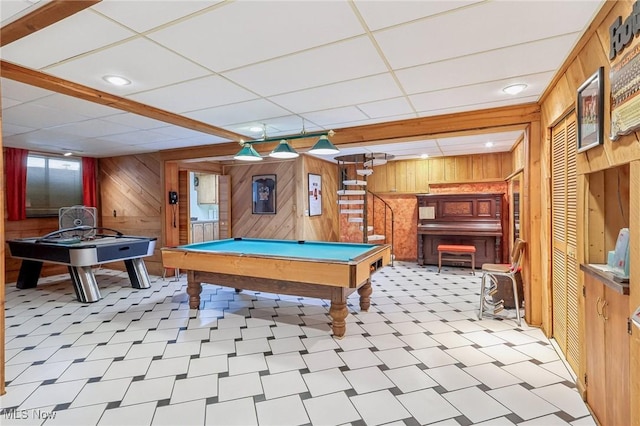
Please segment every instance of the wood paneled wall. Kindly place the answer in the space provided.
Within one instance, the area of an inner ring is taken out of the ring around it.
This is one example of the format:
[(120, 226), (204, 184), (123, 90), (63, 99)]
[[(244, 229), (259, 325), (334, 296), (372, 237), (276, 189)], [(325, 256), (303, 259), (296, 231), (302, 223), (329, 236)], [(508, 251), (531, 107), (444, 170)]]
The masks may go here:
[[(334, 163), (311, 156), (302, 155), (299, 164), (303, 166), (302, 177), (297, 205), (301, 207), (297, 208), (299, 220), (302, 224), (301, 228), (302, 232), (297, 238), (301, 240), (330, 241), (338, 241), (340, 229), (339, 226), (339, 211), (337, 201), (337, 192), (339, 185), (338, 166)], [(322, 194), (322, 215), (310, 217), (306, 214), (309, 210), (308, 177), (309, 173), (317, 174), (321, 176), (322, 180), (322, 185), (321, 190)]]
[(525, 151), (524, 138), (520, 138), (515, 144), (511, 151), (512, 163), (512, 168), (513, 172), (524, 169), (525, 165)]
[(504, 179), (513, 171), (512, 156), (510, 152), (462, 156), (438, 157), (440, 158), (391, 161), (383, 166), (375, 167), (374, 172), (368, 179), (368, 187), (370, 191), (377, 193), (428, 193), (430, 184), (477, 182), (490, 182)]
[[(612, 142), (608, 137), (611, 113), (609, 101), (605, 101), (604, 128), (604, 144), (579, 154), (577, 160), (578, 178), (581, 196), (578, 201), (578, 210), (588, 214), (588, 222), (582, 217), (578, 217), (578, 261), (582, 263), (596, 259), (604, 259), (603, 253), (611, 249), (612, 235), (617, 234), (618, 229), (624, 222), (628, 223), (631, 232), (630, 249), (630, 259), (640, 259), (640, 209), (640, 194), (635, 186), (628, 200), (622, 200), (623, 212), (628, 207), (626, 219), (619, 221), (620, 213), (614, 214), (618, 219), (609, 222), (605, 211), (600, 214), (590, 210), (588, 197), (594, 197), (594, 188), (589, 188), (592, 184), (602, 186), (600, 193), (595, 196), (609, 198), (613, 209), (620, 203), (617, 199), (618, 185), (628, 185), (632, 188), (637, 184), (640, 159), (640, 140), (636, 132)], [(609, 26), (620, 16), (624, 19), (631, 14), (635, 1), (623, 0), (606, 2), (591, 24), (590, 28), (545, 93), (541, 101), (541, 110), (543, 135), (541, 149), (529, 158), (529, 164), (541, 168), (538, 184), (542, 190), (538, 198), (531, 201), (540, 204), (540, 211), (548, 212), (551, 207), (549, 193), (551, 139), (549, 129), (565, 115), (575, 108), (576, 89), (600, 67), (604, 66), (605, 98), (610, 95), (609, 33)], [(630, 350), (631, 415), (632, 423), (640, 426), (640, 332), (636, 327), (632, 334)], [(549, 227), (544, 226), (532, 228), (532, 233), (541, 237), (536, 243), (540, 248), (539, 260), (531, 257), (531, 266), (543, 281), (542, 285), (549, 289), (550, 239)], [(640, 305), (640, 263), (632, 261), (630, 267), (630, 288), (628, 316)], [(584, 390), (584, 358), (577, 376)], [(579, 273), (579, 287), (584, 286), (583, 274)], [(548, 316), (543, 319), (543, 326), (548, 329), (549, 320)], [(622, 171), (623, 179), (618, 181), (618, 170)], [(596, 228), (601, 230), (600, 235), (593, 235)], [(613, 169), (604, 173), (595, 173), (606, 169)], [(549, 303), (548, 297), (543, 300), (545, 304)], [(628, 164), (628, 169), (619, 167)], [(612, 172), (616, 177), (609, 179)]]
[[(231, 219), (232, 236), (236, 237), (336, 241), (338, 237), (337, 212), (337, 165), (311, 156), (302, 155), (295, 160), (266, 160), (258, 164), (237, 163), (224, 166), (224, 173), (230, 177), (232, 190), (231, 199), (232, 210)], [(252, 176), (276, 174), (276, 214), (252, 214)], [(307, 189), (308, 183), (308, 172), (322, 175), (323, 207), (323, 215), (315, 217), (307, 217), (308, 205)]]
[[(162, 231), (164, 194), (162, 193), (161, 174), (162, 167), (158, 154), (140, 154), (99, 159), (100, 205), (100, 214), (103, 226), (115, 229), (128, 235), (135, 235), (158, 238), (154, 255), (146, 258), (145, 262), (149, 273), (161, 275), (163, 271), (159, 248), (163, 244)], [(124, 262), (115, 262), (108, 265), (111, 269), (124, 270)]]
[[(231, 198), (232, 212), (231, 223), (233, 237), (269, 238), (276, 239), (296, 239), (296, 188), (300, 183), (296, 170), (296, 159), (292, 160), (263, 161), (258, 164), (236, 164), (225, 166), (224, 173), (230, 176), (232, 191)], [(252, 214), (252, 178), (257, 175), (276, 175), (276, 190), (275, 194), (276, 208), (276, 214)]]

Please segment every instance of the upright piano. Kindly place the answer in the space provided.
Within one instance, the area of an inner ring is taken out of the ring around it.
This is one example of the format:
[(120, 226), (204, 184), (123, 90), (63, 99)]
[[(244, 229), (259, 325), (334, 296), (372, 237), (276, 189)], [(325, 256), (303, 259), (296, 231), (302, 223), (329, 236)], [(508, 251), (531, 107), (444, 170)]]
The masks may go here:
[[(417, 234), (418, 248), (418, 261), (419, 265), (430, 264), (438, 265), (438, 255), (437, 246), (441, 244), (449, 244), (472, 245), (476, 247), (475, 261), (477, 266), (483, 263), (503, 263), (502, 248), (503, 231), (502, 222), (502, 193), (469, 193), (467, 194), (417, 194), (418, 214)], [(456, 265), (456, 261), (443, 261), (443, 264)]]

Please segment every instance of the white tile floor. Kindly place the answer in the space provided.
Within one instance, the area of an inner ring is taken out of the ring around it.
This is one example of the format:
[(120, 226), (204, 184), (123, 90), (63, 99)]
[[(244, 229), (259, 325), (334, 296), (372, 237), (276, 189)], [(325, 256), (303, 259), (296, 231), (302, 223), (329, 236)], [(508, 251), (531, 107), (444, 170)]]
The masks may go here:
[(346, 338), (338, 340), (331, 337), (327, 301), (253, 292), (235, 293), (232, 288), (204, 285), (202, 311), (188, 310), (185, 277), (176, 282), (153, 277), (151, 290), (130, 289), (126, 273), (101, 269), (96, 272), (103, 299), (93, 304), (77, 303), (68, 276), (42, 278), (37, 289), (19, 290), (8, 283), (6, 310), (6, 357), (7, 395), (0, 397), (0, 424), (5, 425), (343, 425), (410, 425), (421, 424), (458, 425), (594, 425), (593, 419), (576, 391), (572, 373), (539, 329), (516, 325), (513, 311), (503, 311), (505, 319), (476, 319), (480, 277), (470, 275), (467, 269), (445, 268), (439, 275), (434, 267), (421, 267), (414, 263), (398, 262), (374, 275), (371, 311), (359, 313), (357, 292), (351, 297)]

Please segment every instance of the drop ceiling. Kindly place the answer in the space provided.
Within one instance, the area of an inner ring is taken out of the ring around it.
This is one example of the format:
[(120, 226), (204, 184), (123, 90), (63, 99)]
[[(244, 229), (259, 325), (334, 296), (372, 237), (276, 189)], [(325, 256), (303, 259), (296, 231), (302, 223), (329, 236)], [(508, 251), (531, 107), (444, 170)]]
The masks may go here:
[[(370, 125), (436, 115), (537, 102), (604, 1), (345, 1), (134, 1), (105, 0), (47, 27), (3, 46), (0, 52), (3, 61), (73, 82), (253, 139), (260, 138), (266, 125), (267, 137), (297, 134), (303, 129), (310, 132)], [(230, 142), (231, 138), (198, 131), (3, 78), (1, 84), (3, 145), (47, 152), (73, 152), (79, 155), (100, 157), (122, 155)], [(383, 152), (406, 158), (508, 151), (522, 134), (520, 129), (473, 135), (414, 140), (344, 149), (342, 153)], [(46, 1), (2, 0), (1, 10), (2, 28), (45, 5)], [(132, 82), (118, 88), (102, 79), (107, 75), (121, 75)], [(528, 85), (519, 95), (507, 95), (501, 89), (516, 82)]]

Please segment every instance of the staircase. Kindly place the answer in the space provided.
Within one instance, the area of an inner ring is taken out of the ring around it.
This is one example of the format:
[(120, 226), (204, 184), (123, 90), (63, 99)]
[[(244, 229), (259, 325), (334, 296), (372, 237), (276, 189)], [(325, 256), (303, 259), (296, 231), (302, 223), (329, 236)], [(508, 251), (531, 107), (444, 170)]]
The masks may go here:
[[(367, 159), (364, 154), (355, 154), (335, 158), (339, 163), (342, 179), (342, 188), (337, 191), (340, 214), (347, 215), (347, 221), (351, 223), (359, 223), (363, 236), (362, 243), (379, 244), (389, 243), (392, 248), (392, 260), (393, 258), (393, 212), (390, 206), (379, 196), (367, 190), (367, 177), (374, 171), (369, 167), (365, 166)], [(376, 223), (376, 210), (380, 211), (380, 202), (383, 206), (384, 217)]]

